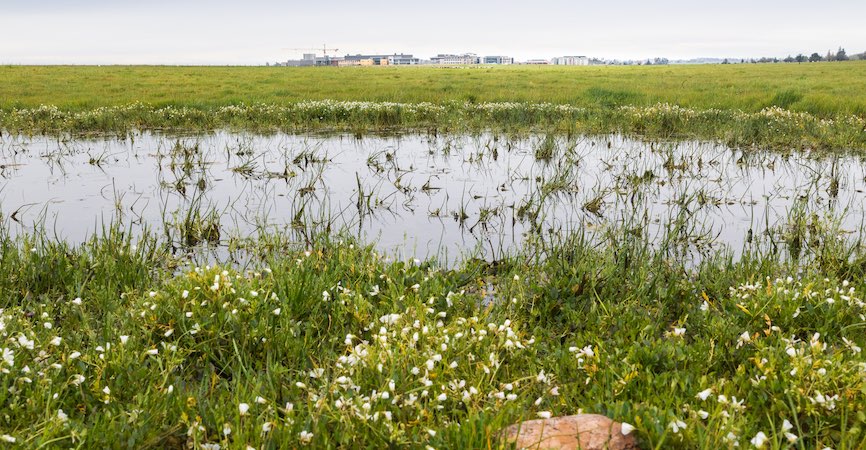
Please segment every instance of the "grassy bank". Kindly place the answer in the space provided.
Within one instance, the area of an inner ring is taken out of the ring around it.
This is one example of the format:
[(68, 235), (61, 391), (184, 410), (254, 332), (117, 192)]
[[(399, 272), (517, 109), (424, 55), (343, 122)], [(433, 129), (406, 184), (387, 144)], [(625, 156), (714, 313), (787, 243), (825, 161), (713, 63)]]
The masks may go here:
[(831, 236), (819, 239), (812, 258), (795, 263), (770, 254), (749, 253), (736, 262), (722, 254), (695, 268), (687, 268), (628, 233), (619, 233), (601, 248), (573, 237), (548, 250), (544, 261), (524, 254), (493, 264), (472, 262), (448, 271), (429, 261), (393, 261), (362, 245), (322, 239), (308, 248), (272, 244), (255, 271), (177, 265), (157, 239), (132, 242), (115, 230), (76, 248), (44, 238), (2, 238), (0, 302), (0, 436), (22, 448), (63, 447), (214, 448), (348, 447), (496, 448), (498, 430), (504, 425), (548, 411), (555, 415), (581, 411), (605, 414), (633, 425), (644, 448), (694, 448), (747, 447), (759, 432), (767, 436), (769, 448), (862, 448), (866, 443), (866, 366), (862, 291), (866, 288), (863, 257)]
[(556, 103), (582, 107), (645, 106), (666, 103), (702, 110), (715, 109), (755, 112), (774, 106), (827, 118), (843, 115), (866, 115), (866, 62), (839, 63), (669, 66), (511, 67), (440, 68), (435, 67), (307, 68), (253, 67), (43, 66), (0, 66), (0, 110), (53, 105), (67, 111), (85, 111), (100, 107), (127, 105), (136, 101), (161, 106), (187, 107), (208, 110), (227, 105), (262, 103), (282, 106), (310, 100), (331, 100), (409, 103), (488, 102)]
[(141, 103), (75, 112), (52, 106), (0, 111), (0, 128), (17, 134), (114, 133), (122, 134), (143, 129), (159, 130), (204, 131), (223, 128), (258, 132), (281, 131), (291, 132), (328, 131), (363, 133), (389, 131), (443, 133), (472, 133), (489, 130), (512, 134), (531, 132), (582, 134), (604, 134), (619, 133), (652, 139), (691, 139), (719, 141), (733, 147), (757, 147), (782, 150), (809, 149), (844, 151), (866, 149), (866, 119), (855, 115), (824, 119), (811, 114), (774, 107), (751, 113), (734, 110), (697, 110), (666, 104), (643, 107), (630, 106), (585, 108), (547, 103), (485, 103), (451, 102), (442, 104), (415, 103), (354, 102), (323, 100), (301, 102), (283, 106), (268, 104), (236, 105), (207, 109), (188, 107), (157, 107)]

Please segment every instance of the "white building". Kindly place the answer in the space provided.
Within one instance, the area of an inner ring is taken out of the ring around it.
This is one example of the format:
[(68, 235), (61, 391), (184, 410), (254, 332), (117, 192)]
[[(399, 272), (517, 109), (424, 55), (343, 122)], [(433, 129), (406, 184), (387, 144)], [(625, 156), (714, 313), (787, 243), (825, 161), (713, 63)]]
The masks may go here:
[(419, 59), (410, 54), (395, 54), (366, 54), (346, 55), (344, 59), (347, 60), (358, 60), (363, 62), (358, 65), (416, 65), (420, 63)]
[(459, 55), (453, 54), (440, 54), (430, 59), (433, 64), (450, 65), (464, 65), (479, 64), (481, 59), (475, 54), (469, 53)]
[(564, 56), (560, 57), (556, 57), (552, 59), (551, 64), (556, 65), (581, 66), (589, 65), (589, 61), (588, 57), (584, 56)]
[(387, 60), (389, 65), (416, 65), (420, 63), (420, 59), (413, 56), (414, 55), (397, 54), (387, 56)]
[(515, 60), (511, 57), (505, 56), (484, 56), (483, 59), (483, 64), (489, 64), (506, 65), (513, 64)]

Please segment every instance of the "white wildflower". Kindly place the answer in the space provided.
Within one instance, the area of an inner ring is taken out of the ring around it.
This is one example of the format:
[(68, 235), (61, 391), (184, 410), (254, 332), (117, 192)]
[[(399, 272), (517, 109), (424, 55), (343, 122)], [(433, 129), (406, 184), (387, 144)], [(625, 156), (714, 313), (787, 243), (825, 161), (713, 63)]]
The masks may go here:
[(686, 423), (678, 419), (675, 419), (669, 423), (668, 427), (671, 428), (672, 432), (675, 434), (677, 434), (682, 430), (686, 429), (687, 427)]
[(1, 353), (3, 362), (10, 366), (14, 366), (14, 353), (11, 349), (7, 348), (3, 348)]
[(20, 334), (17, 340), (17, 341), (20, 346), (25, 348), (29, 350), (33, 350), (35, 345), (34, 341), (29, 339), (24, 335)]
[(744, 331), (739, 337), (738, 339), (737, 348), (741, 347), (747, 343), (751, 342), (751, 337), (748, 331)]
[(782, 425), (781, 430), (784, 434), (785, 438), (790, 442), (788, 443), (794, 443), (798, 439), (797, 435), (790, 432), (793, 428), (793, 425), (785, 418)]
[(768, 439), (764, 432), (758, 432), (750, 441), (750, 442), (753, 446), (757, 448), (761, 448), (765, 444)]
[(313, 433), (312, 433), (305, 430), (300, 432), (299, 436), (299, 440), (303, 443), (305, 444), (310, 442), (311, 441), (313, 437)]
[(628, 435), (634, 430), (634, 426), (630, 424), (623, 422), (621, 425), (621, 431), (622, 435)]
[(539, 374), (537, 375), (536, 379), (539, 383), (543, 383), (547, 382), (548, 378), (546, 374), (545, 375), (544, 370), (541, 370)]

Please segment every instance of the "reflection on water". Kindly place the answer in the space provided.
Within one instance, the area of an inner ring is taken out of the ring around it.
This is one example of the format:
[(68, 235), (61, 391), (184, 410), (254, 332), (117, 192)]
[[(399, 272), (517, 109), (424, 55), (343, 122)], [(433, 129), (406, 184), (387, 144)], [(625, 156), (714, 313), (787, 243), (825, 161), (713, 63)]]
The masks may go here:
[(672, 238), (693, 253), (725, 245), (737, 251), (747, 241), (770, 239), (783, 232), (792, 214), (814, 221), (828, 215), (843, 217), (842, 229), (858, 230), (863, 218), (864, 164), (854, 157), (812, 157), (806, 154), (746, 153), (710, 143), (647, 143), (619, 137), (536, 136), (512, 138), (496, 135), (460, 136), (415, 135), (368, 137), (275, 134), (266, 136), (220, 132), (216, 134), (185, 136), (145, 133), (126, 139), (59, 140), (45, 137), (2, 137), (0, 143), (0, 211), (4, 223), (14, 235), (41, 227), (63, 239), (77, 243), (111, 221), (139, 230), (146, 226), (164, 233), (180, 249), (205, 245), (222, 247), (235, 238), (255, 237), (260, 231), (281, 232), (301, 241), (316, 232), (347, 232), (406, 257), (453, 259), (467, 254), (493, 260), (523, 244), (528, 237), (541, 238), (575, 231), (597, 233), (624, 227), (653, 239)]

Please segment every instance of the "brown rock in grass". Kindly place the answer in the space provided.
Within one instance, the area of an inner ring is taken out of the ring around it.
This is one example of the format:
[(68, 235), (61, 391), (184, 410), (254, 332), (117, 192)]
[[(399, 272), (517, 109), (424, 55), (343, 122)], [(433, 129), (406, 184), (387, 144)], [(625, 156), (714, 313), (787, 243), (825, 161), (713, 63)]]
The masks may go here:
[(622, 435), (622, 424), (614, 421), (605, 416), (594, 414), (579, 414), (577, 415), (531, 420), (509, 426), (503, 432), (505, 439), (520, 448), (539, 450), (546, 449), (619, 450), (638, 449), (637, 442), (632, 434)]

